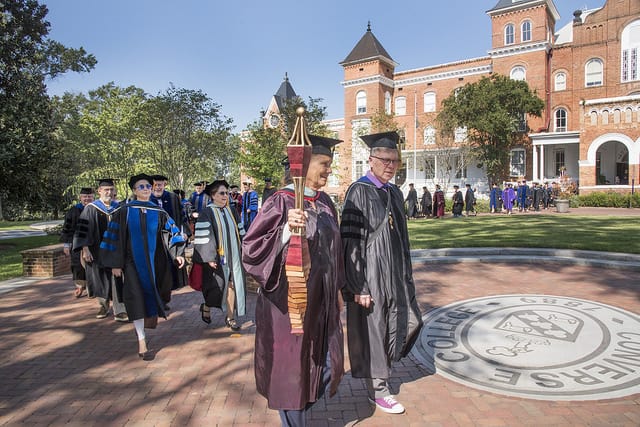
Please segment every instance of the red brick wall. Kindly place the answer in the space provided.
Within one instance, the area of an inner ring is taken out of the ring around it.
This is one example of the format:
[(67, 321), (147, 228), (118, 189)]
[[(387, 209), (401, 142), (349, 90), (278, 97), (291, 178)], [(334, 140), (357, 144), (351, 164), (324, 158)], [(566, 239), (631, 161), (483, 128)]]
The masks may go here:
[(21, 252), (23, 263), (23, 275), (26, 277), (54, 277), (70, 273), (70, 258), (63, 253), (63, 243), (53, 245), (30, 249)]

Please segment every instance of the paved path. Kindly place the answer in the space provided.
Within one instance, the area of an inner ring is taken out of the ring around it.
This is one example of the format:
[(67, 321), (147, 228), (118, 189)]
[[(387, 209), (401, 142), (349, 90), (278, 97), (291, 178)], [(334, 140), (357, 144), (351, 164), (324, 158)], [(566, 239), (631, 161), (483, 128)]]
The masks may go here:
[[(255, 295), (248, 296), (246, 317), (241, 332), (233, 334), (223, 326), (223, 315), (214, 312), (213, 323), (207, 326), (199, 318), (200, 295), (188, 288), (174, 292), (169, 319), (148, 333), (150, 347), (158, 351), (155, 361), (143, 362), (136, 356), (137, 346), (133, 325), (94, 319), (98, 304), (90, 299), (73, 299), (70, 276), (15, 284), (14, 288), (1, 296), (0, 304), (0, 425), (155, 426), (279, 426), (277, 412), (267, 409), (265, 400), (256, 393), (253, 375), (253, 356)], [(392, 385), (407, 410), (404, 415), (387, 415), (375, 410), (367, 403), (364, 383), (346, 374), (335, 397), (317, 403), (310, 415), (310, 426), (486, 426), (545, 425), (640, 426), (640, 394), (603, 401), (571, 402), (538, 401), (504, 396), (469, 388), (438, 375), (431, 375), (411, 356), (396, 364)], [(628, 270), (569, 265), (537, 265), (458, 263), (416, 266), (415, 273), (419, 302), (423, 312), (464, 299), (500, 294), (526, 293), (560, 295), (597, 301), (640, 314), (640, 279), (636, 273)]]

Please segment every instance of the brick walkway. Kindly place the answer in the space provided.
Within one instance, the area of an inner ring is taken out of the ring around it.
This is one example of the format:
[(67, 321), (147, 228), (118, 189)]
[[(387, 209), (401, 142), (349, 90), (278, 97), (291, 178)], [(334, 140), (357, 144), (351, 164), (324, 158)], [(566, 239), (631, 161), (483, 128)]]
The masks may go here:
[[(265, 400), (256, 393), (253, 376), (253, 352), (254, 328), (252, 315), (245, 318), (241, 333), (233, 334), (224, 327), (222, 314), (217, 311), (208, 327), (199, 318), (200, 295), (188, 289), (175, 291), (169, 321), (161, 321), (157, 330), (148, 332), (150, 347), (158, 351), (154, 362), (138, 360), (136, 339), (132, 325), (94, 319), (98, 303), (85, 298), (77, 300), (71, 297), (73, 287), (68, 276), (42, 281), (4, 293), (0, 305), (0, 425), (49, 425), (214, 426), (279, 426), (277, 412), (267, 409)], [(392, 385), (408, 411), (402, 415), (388, 415), (374, 410), (367, 402), (364, 384), (346, 375), (335, 397), (317, 403), (311, 413), (311, 426), (431, 426), (586, 425), (640, 425), (640, 395), (605, 401), (573, 402), (550, 402), (507, 397), (471, 389), (436, 375), (430, 375), (410, 357), (398, 364)], [(595, 300), (640, 314), (640, 277), (625, 270), (608, 270), (577, 266), (544, 266), (489, 264), (448, 264), (416, 268), (415, 275), (422, 312), (459, 300), (497, 294), (529, 293), (559, 295)], [(255, 295), (249, 294), (248, 313), (254, 313)]]

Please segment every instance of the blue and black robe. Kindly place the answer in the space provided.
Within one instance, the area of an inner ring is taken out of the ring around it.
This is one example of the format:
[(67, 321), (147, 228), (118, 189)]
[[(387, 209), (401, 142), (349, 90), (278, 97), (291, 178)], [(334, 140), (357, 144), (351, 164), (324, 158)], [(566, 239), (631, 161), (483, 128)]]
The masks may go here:
[(167, 212), (151, 202), (134, 201), (121, 207), (113, 216), (104, 235), (100, 248), (100, 260), (105, 267), (123, 269), (123, 299), (129, 319), (133, 320), (157, 316), (166, 317), (160, 295), (170, 291), (172, 286), (171, 263), (167, 262), (168, 258), (174, 261), (177, 256), (184, 256), (185, 242), (179, 229)]

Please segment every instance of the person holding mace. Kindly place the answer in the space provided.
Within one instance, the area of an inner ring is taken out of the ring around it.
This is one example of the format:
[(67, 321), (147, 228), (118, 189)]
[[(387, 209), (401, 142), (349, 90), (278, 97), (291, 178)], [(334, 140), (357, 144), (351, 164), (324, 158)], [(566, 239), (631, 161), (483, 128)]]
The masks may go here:
[[(256, 306), (255, 377), (258, 392), (267, 398), (269, 407), (279, 410), (282, 426), (305, 426), (306, 411), (328, 390), (330, 395), (334, 394), (344, 373), (344, 356), (342, 324), (340, 318), (342, 303), (340, 291), (344, 283), (342, 251), (337, 213), (330, 196), (319, 190), (325, 185), (331, 172), (332, 148), (339, 140), (309, 135), (312, 152), (306, 175), (303, 209), (295, 209), (295, 194), (293, 185), (286, 186), (267, 199), (243, 241), (243, 263), (247, 273), (254, 277), (260, 287)], [(303, 315), (303, 325), (299, 330), (294, 326), (289, 312), (288, 295), (290, 281), (285, 270), (288, 265), (292, 230), (303, 229), (312, 256), (306, 284), (306, 311)]]

